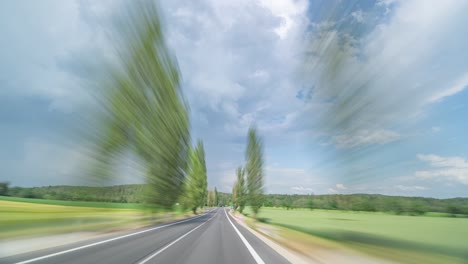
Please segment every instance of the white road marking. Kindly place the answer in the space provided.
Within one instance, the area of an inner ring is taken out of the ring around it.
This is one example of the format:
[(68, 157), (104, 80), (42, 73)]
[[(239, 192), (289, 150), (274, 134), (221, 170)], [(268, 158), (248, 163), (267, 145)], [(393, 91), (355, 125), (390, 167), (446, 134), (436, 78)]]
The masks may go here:
[(98, 245), (113, 241), (124, 238), (144, 233), (148, 232), (167, 227), (192, 220), (201, 217), (214, 210), (210, 211), (201, 215), (184, 220), (165, 225), (152, 228), (133, 233), (105, 240), (74, 248), (47, 255), (27, 260), (15, 263), (16, 264), (24, 264), (34, 262), (40, 260), (45, 259), (64, 254), (79, 250)]
[(254, 249), (250, 244), (240, 232), (232, 222), (226, 212), (226, 210), (224, 210), (226, 216), (229, 221), (235, 230), (237, 234), (238, 234), (242, 241), (245, 245), (249, 251), (250, 253), (258, 264), (265, 264), (264, 262)]
[(213, 218), (216, 214), (209, 219), (196, 227), (178, 238), (164, 247), (159, 250), (153, 254), (149, 256), (143, 260), (137, 263), (139, 264), (143, 264), (147, 262), (164, 251), (165, 250), (179, 241), (194, 231), (208, 222)]

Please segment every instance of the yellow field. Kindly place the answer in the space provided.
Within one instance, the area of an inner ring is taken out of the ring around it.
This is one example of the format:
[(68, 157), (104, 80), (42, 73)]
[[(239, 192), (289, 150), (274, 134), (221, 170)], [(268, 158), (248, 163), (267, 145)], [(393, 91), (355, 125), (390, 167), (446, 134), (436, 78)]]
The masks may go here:
[(179, 213), (151, 214), (142, 210), (132, 209), (99, 208), (93, 207), (71, 206), (5, 201), (0, 200), (0, 239), (4, 239), (17, 237), (80, 231), (104, 231), (119, 228), (126, 228), (147, 225), (152, 223), (171, 220), (183, 215)]

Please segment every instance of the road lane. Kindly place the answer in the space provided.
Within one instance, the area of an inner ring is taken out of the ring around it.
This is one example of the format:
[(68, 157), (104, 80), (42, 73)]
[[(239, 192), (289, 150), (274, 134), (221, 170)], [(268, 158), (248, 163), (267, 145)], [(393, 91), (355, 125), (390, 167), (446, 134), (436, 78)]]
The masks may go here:
[(289, 263), (287, 260), (277, 253), (262, 241), (253, 235), (247, 230), (241, 226), (235, 224), (235, 220), (231, 218), (231, 222), (227, 219), (227, 214), (224, 208), (217, 210), (212, 220), (195, 231), (157, 256), (146, 262), (147, 264), (160, 263), (169, 263), (180, 264), (184, 263), (233, 264), (243, 263), (248, 264), (257, 264), (263, 262), (257, 262), (249, 251), (244, 243), (231, 224), (232, 222), (258, 254), (262, 261), (266, 263)]
[(202, 223), (197, 226), (189, 231), (170, 243), (155, 252), (156, 253), (151, 254), (143, 259), (144, 260), (139, 261), (138, 264), (144, 264), (150, 262), (154, 262), (153, 260), (160, 254), (173, 245), (184, 238), (210, 221), (214, 216), (213, 215), (210, 219), (205, 222)]
[(160, 255), (158, 259), (150, 263), (217, 263), (236, 264), (240, 263), (251, 264), (255, 264), (255, 261), (230, 224), (224, 214), (223, 209), (218, 209), (215, 216), (212, 221), (189, 237)]
[[(102, 241), (92, 241), (87, 244), (78, 244), (70, 246), (50, 249), (0, 259), (0, 263), (16, 263), (33, 259), (91, 244), (95, 245), (30, 262), (35, 263), (118, 263), (204, 263), (211, 264), (226, 263), (230, 264), (239, 263), (258, 263), (249, 251), (245, 244), (228, 219), (224, 208), (219, 208), (199, 217), (190, 220), (153, 229), (132, 235), (102, 243)], [(231, 218), (233, 223), (242, 235), (265, 263), (288, 263), (285, 259), (256, 237), (239, 225)]]

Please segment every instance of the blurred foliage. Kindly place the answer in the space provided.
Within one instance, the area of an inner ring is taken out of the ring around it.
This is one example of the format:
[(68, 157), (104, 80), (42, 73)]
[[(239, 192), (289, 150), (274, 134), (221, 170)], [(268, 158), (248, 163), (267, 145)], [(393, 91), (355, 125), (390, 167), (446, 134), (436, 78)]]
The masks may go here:
[(235, 210), (238, 210), (237, 209), (242, 213), (245, 207), (247, 192), (245, 184), (245, 169), (241, 167), (238, 167), (236, 171), (237, 179), (234, 186), (233, 191), (233, 205)]
[(215, 201), (215, 192), (213, 190), (209, 190), (207, 194), (207, 206), (210, 207), (216, 206)]
[(195, 214), (198, 207), (204, 207), (207, 193), (207, 172), (205, 160), (205, 153), (203, 143), (201, 140), (199, 140), (196, 147), (190, 151), (190, 163), (188, 171), (188, 177), (185, 182), (183, 200), (183, 204), (186, 208), (190, 208)]
[(263, 148), (262, 143), (259, 137), (258, 137), (256, 129), (254, 127), (250, 127), (248, 133), (248, 143), (245, 157), (246, 159), (247, 188), (248, 192), (248, 201), (254, 212), (254, 214), (257, 214), (263, 202), (263, 180), (264, 176), (263, 167)]
[(187, 166), (187, 162), (190, 143), (190, 130), (188, 107), (184, 101), (180, 85), (179, 69), (175, 58), (171, 54), (166, 44), (158, 11), (154, 1), (136, 1), (129, 4), (125, 14), (119, 22), (116, 46), (118, 55), (117, 64), (112, 68), (102, 91), (99, 95), (99, 99), (105, 112), (102, 116), (100, 133), (97, 140), (94, 156), (96, 162), (92, 175), (104, 180), (111, 178), (112, 161), (124, 151), (129, 150), (133, 151), (143, 163), (146, 174), (146, 187), (143, 193), (146, 202), (170, 208), (174, 205), (183, 190), (183, 185)]
[(37, 187), (28, 188), (18, 187), (10, 188), (8, 195), (15, 197), (32, 198), (57, 200), (72, 201), (112, 202), (113, 203), (143, 203), (145, 199), (140, 195), (144, 190), (146, 185), (138, 184), (133, 185), (123, 185), (104, 187), (72, 186), (59, 186)]
[(212, 190), (208, 190), (206, 204), (208, 207), (221, 206), (228, 206), (232, 201), (232, 195), (229, 193), (218, 192), (216, 188)]
[(232, 194), (229, 193), (217, 192), (218, 202), (218, 206), (227, 206), (231, 204), (232, 202)]
[(0, 195), (7, 195), (8, 193), (9, 186), (9, 182), (0, 182)]

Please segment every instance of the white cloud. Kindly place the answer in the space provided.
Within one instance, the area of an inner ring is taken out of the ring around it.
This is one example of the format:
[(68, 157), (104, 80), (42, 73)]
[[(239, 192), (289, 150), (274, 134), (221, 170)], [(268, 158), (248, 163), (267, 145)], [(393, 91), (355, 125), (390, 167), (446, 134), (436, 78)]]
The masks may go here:
[(271, 11), (274, 16), (281, 17), (282, 21), (280, 25), (274, 29), (280, 38), (285, 38), (291, 29), (292, 27), (296, 26), (295, 16), (302, 15), (306, 11), (307, 7), (307, 1), (303, 0), (298, 1), (288, 0), (260, 0), (260, 4), (264, 7)]
[(433, 126), (435, 127), (431, 127), (431, 131), (435, 133), (440, 132), (441, 128), (437, 126)]
[(409, 186), (401, 185), (397, 185), (393, 187), (395, 188), (395, 189), (403, 191), (420, 191), (429, 189), (427, 187), (419, 186)]
[(269, 78), (269, 73), (267, 71), (263, 70), (257, 70), (251, 75), (250, 76), (251, 78), (255, 78), (262, 79), (265, 81)]
[(364, 21), (364, 14), (362, 10), (359, 10), (352, 12), (351, 15), (358, 23), (363, 23)]
[(335, 185), (336, 189), (341, 190), (346, 190), (347, 188), (348, 187), (344, 186), (344, 184), (339, 183)]
[(432, 96), (428, 100), (430, 103), (437, 102), (443, 99), (443, 98), (451, 96), (456, 94), (464, 90), (468, 85), (468, 72), (461, 77), (453, 83), (453, 85), (449, 88), (438, 92)]
[(313, 192), (313, 188), (306, 187), (300, 186), (295, 186), (291, 187), (291, 190), (296, 191), (300, 193), (311, 193)]
[(431, 154), (429, 155), (418, 154), (417, 156), (419, 160), (427, 162), (432, 166), (435, 167), (447, 167), (464, 168), (468, 168), (468, 164), (463, 157), (444, 157), (436, 155)]
[(351, 134), (345, 134), (339, 135), (334, 137), (333, 140), (336, 146), (342, 148), (350, 148), (365, 145), (380, 144), (380, 145), (388, 143), (399, 140), (401, 136), (397, 132), (389, 130), (385, 130), (381, 129), (382, 130), (360, 130), (355, 132)]
[(348, 191), (348, 186), (347, 188), (344, 184), (340, 183), (336, 183), (334, 187), (330, 188), (327, 189), (329, 193), (335, 194), (334, 193), (346, 192), (347, 189)]
[(414, 177), (419, 179), (428, 180), (432, 180), (440, 182), (453, 182), (468, 185), (468, 162), (462, 157), (444, 157), (436, 155), (425, 155), (419, 154), (417, 156), (419, 160), (426, 162), (435, 169), (425, 170), (420, 170), (415, 172)]

